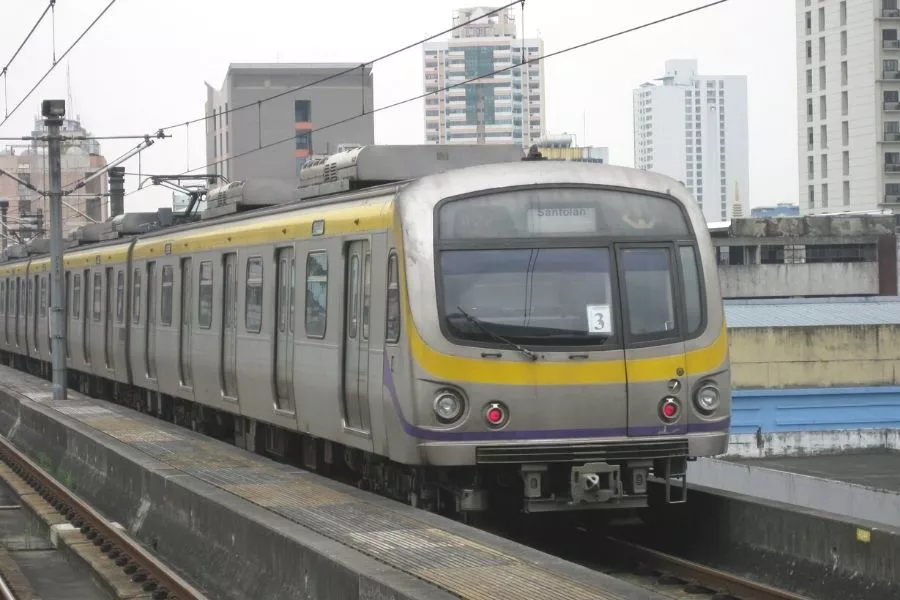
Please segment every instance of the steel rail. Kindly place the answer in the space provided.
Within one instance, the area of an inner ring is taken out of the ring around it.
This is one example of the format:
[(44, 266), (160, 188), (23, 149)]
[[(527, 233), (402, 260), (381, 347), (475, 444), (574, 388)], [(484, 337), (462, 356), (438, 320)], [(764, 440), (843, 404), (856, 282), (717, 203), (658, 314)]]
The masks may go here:
[(5, 577), (0, 576), (0, 600), (17, 600), (16, 596), (15, 596), (7, 582)]
[(86, 503), (71, 492), (16, 448), (4, 437), (0, 435), (0, 460), (5, 462), (49, 503), (77, 527), (112, 559), (129, 574), (136, 583), (142, 583), (145, 591), (151, 592), (154, 599), (207, 600), (204, 595), (158, 559), (154, 557), (123, 531), (116, 527)]
[(725, 591), (744, 600), (810, 600), (809, 598), (693, 562), (614, 537), (606, 537), (608, 541), (620, 547), (623, 552), (628, 554), (633, 558), (639, 560), (660, 570), (715, 589)]

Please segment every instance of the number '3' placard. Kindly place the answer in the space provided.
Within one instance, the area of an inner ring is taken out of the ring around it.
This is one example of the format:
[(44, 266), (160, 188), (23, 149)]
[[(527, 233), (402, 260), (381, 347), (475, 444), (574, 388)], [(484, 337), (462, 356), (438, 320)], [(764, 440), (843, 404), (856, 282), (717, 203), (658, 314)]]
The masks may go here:
[(587, 305), (588, 332), (593, 333), (610, 334), (612, 331), (611, 312), (610, 305)]

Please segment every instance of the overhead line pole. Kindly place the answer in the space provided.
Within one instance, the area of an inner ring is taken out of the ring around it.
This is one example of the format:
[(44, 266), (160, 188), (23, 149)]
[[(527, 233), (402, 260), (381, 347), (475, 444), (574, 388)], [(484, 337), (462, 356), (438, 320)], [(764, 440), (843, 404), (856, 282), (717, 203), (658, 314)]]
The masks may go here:
[(65, 352), (65, 327), (63, 269), (61, 157), (61, 140), (60, 129), (65, 113), (65, 100), (43, 100), (42, 105), (42, 115), (48, 130), (49, 183), (51, 246), (51, 344), (52, 378), (52, 400), (65, 400), (67, 396), (67, 374)]

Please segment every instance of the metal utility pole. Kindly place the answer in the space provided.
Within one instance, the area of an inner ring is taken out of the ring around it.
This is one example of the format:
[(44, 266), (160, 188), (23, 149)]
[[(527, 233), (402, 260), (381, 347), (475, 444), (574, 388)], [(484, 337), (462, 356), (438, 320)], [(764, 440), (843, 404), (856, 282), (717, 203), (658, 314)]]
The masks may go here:
[(6, 200), (0, 200), (0, 236), (2, 236), (2, 240), (0, 240), (0, 246), (2, 249), (3, 258), (5, 258), (7, 247), (8, 232), (7, 228), (8, 210), (9, 202)]
[(65, 330), (63, 264), (61, 164), (61, 141), (60, 130), (65, 112), (65, 100), (43, 100), (42, 105), (42, 115), (48, 130), (48, 154), (50, 175), (49, 180), (51, 247), (51, 321), (52, 395), (54, 401), (67, 399), (67, 375), (65, 353)]

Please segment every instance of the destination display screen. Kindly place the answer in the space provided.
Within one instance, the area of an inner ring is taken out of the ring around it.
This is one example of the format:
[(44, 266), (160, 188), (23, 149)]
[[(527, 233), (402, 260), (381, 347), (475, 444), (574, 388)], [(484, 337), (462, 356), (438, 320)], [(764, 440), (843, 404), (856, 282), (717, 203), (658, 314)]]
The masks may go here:
[(495, 238), (604, 236), (618, 237), (653, 236), (687, 237), (690, 231), (684, 215), (675, 201), (664, 198), (614, 190), (578, 189), (534, 189), (504, 192), (448, 202), (439, 209), (439, 235), (441, 240), (453, 240)]

